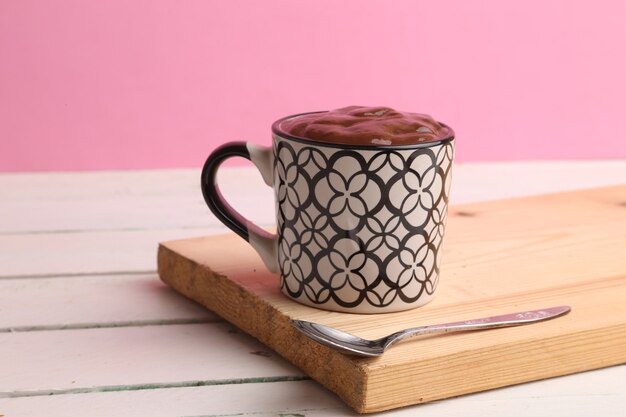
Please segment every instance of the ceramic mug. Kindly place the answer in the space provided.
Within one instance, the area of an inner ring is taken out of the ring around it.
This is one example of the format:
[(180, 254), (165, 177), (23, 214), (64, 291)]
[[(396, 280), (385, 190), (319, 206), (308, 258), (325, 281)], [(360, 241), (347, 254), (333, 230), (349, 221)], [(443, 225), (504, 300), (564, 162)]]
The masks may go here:
[[(437, 287), (441, 260), (441, 249), (447, 213), (454, 145), (454, 136), (432, 142), (410, 145), (347, 145), (321, 142), (291, 136), (281, 129), (281, 122), (303, 114), (280, 119), (272, 125), (273, 146), (269, 148), (243, 142), (225, 143), (208, 157), (202, 172), (201, 186), (206, 203), (218, 219), (250, 243), (270, 271), (279, 273), (282, 292), (297, 302), (321, 309), (355, 313), (383, 313), (416, 308), (431, 300)], [(272, 234), (245, 219), (225, 201), (216, 183), (216, 172), (223, 160), (235, 156), (247, 158), (258, 168), (266, 184), (274, 188), (277, 219), (277, 233)]]

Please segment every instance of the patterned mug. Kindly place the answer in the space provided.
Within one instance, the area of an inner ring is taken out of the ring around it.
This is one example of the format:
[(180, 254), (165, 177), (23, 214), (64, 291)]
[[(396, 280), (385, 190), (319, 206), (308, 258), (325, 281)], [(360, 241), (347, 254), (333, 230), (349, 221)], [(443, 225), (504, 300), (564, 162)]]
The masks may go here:
[[(399, 311), (419, 307), (432, 299), (438, 282), (441, 259), (441, 248), (447, 214), (454, 146), (454, 136), (439, 141), (410, 145), (342, 145), (302, 139), (285, 133), (280, 127), (283, 121), (300, 115), (294, 115), (279, 120), (272, 125), (273, 147), (267, 148), (244, 142), (233, 142), (222, 145), (209, 156), (203, 168), (201, 183), (203, 195), (210, 209), (223, 223), (249, 242), (258, 253), (269, 270), (280, 274), (280, 285), (284, 294), (300, 303), (322, 309), (354, 313), (377, 313)], [(247, 158), (258, 168), (266, 184), (274, 188), (276, 200), (277, 234), (272, 234), (245, 219), (225, 201), (216, 183), (216, 172), (223, 160), (235, 156)]]

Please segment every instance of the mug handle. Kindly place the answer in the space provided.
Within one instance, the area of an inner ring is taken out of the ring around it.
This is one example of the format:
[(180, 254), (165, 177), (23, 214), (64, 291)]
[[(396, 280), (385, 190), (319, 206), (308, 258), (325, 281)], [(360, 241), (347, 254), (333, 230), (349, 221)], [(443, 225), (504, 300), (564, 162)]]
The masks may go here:
[(238, 142), (230, 142), (220, 146), (211, 153), (204, 164), (201, 176), (201, 186), (203, 195), (207, 205), (221, 222), (247, 241), (257, 251), (267, 268), (272, 272), (278, 272), (277, 245), (277, 235), (269, 232), (256, 225), (245, 218), (233, 208), (224, 198), (217, 183), (216, 176), (219, 167), (227, 158), (239, 156), (250, 160), (260, 172), (265, 183), (269, 186), (273, 187), (273, 169), (274, 157), (271, 147), (263, 147), (240, 141)]

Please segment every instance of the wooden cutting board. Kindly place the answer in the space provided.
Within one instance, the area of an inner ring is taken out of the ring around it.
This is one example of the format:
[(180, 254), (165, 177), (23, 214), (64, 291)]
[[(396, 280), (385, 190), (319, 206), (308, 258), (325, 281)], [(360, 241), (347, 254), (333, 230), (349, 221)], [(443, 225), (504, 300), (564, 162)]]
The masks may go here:
[[(159, 246), (158, 269), (162, 280), (187, 297), (200, 303), (261, 341), (338, 395), (358, 412), (369, 413), (540, 379), (608, 366), (626, 362), (626, 185), (614, 187), (457, 206), (450, 209), (440, 284), (434, 301), (416, 310), (378, 315), (359, 315), (322, 311), (295, 303), (280, 294), (278, 277), (266, 271), (258, 257), (245, 241), (234, 234), (163, 242)], [(309, 340), (290, 326), (290, 319), (295, 318), (323, 323), (368, 338), (376, 338), (404, 328), (547, 307), (570, 304), (573, 312), (562, 318), (527, 326), (416, 339), (399, 344), (379, 358), (357, 358), (338, 353)]]

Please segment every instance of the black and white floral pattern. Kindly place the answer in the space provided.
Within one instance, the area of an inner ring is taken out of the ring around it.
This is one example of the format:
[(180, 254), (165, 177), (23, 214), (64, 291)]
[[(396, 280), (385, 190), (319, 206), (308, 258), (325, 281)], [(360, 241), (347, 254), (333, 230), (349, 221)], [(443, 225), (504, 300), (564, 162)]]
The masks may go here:
[(274, 171), (279, 235), (278, 251), (282, 290), (291, 297), (309, 305), (336, 310), (357, 309), (362, 312), (402, 310), (423, 304), (431, 298), (437, 284), (449, 193), (453, 151), (453, 141), (412, 149), (344, 149), (306, 144), (275, 137), (274, 145), (275, 163)]

